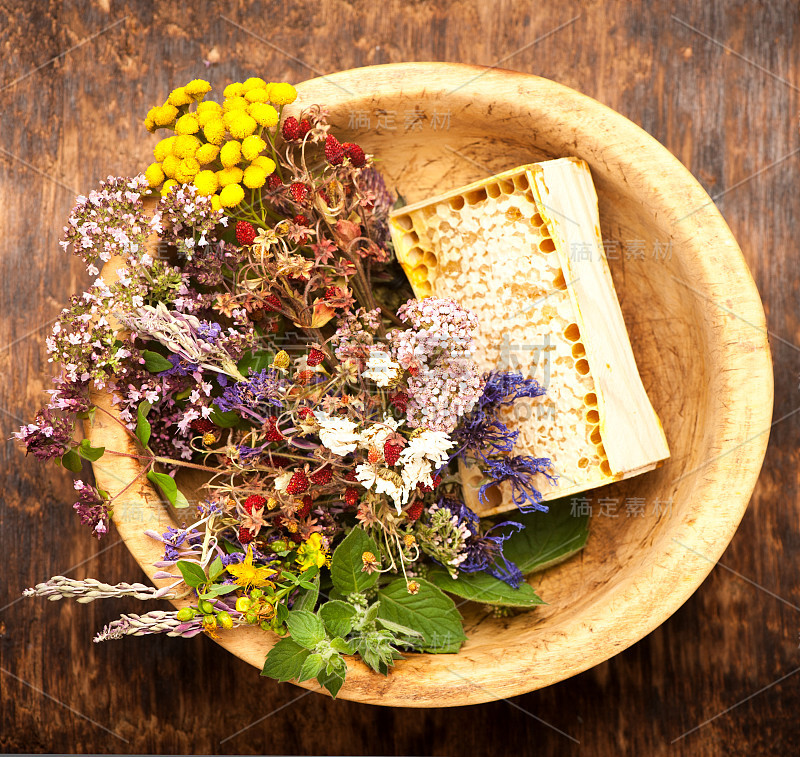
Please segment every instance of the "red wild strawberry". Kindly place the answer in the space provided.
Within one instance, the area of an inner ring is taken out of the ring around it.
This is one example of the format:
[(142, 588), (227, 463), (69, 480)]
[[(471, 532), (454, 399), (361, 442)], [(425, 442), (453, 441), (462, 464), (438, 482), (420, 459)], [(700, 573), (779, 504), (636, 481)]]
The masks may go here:
[(419, 519), (422, 513), (424, 508), (422, 500), (415, 500), (405, 511), (406, 516), (409, 521), (413, 522)]
[(300, 138), (304, 138), (311, 129), (311, 125), (308, 119), (301, 119), (299, 123)]
[(333, 135), (328, 134), (326, 138), (325, 147), (325, 157), (331, 165), (338, 165), (342, 164), (345, 156), (345, 154), (341, 144)]
[(277, 418), (274, 416), (268, 416), (267, 422), (269, 429), (265, 437), (268, 442), (275, 442), (283, 440), (284, 437), (277, 427)]
[(295, 513), (295, 516), (299, 519), (306, 518), (310, 513), (313, 503), (312, 497), (309, 495), (303, 496), (302, 505)]
[(302, 407), (298, 412), (299, 417), (304, 420), (310, 420), (313, 416), (313, 412), (311, 408), (307, 407)]
[(425, 484), (419, 484), (418, 489), (422, 492), (430, 492), (438, 486), (441, 481), (441, 477), (436, 474), (432, 475), (432, 487)]
[(283, 184), (280, 178), (276, 173), (272, 173), (267, 179), (266, 183), (268, 190), (273, 191), (283, 186)]
[(309, 353), (307, 360), (307, 365), (314, 367), (322, 363), (325, 358), (325, 353), (320, 350), (316, 348), (312, 348)]
[(367, 459), (369, 464), (374, 465), (378, 463), (381, 459), (381, 454), (378, 449), (374, 446), (370, 446)]
[(327, 465), (314, 473), (309, 478), (312, 483), (318, 486), (323, 486), (329, 483), (332, 479), (332, 471), (329, 465)]
[(340, 296), (341, 292), (340, 287), (332, 286), (327, 288), (324, 294), (324, 299), (330, 299), (335, 298)]
[(254, 537), (252, 532), (248, 529), (243, 526), (240, 526), (238, 534), (238, 539), (242, 545), (247, 545), (252, 541)]
[(344, 494), (344, 501), (348, 507), (353, 508), (357, 505), (360, 497), (358, 489), (351, 487), (346, 487)]
[(366, 163), (366, 157), (364, 151), (359, 145), (352, 143), (343, 143), (342, 147), (345, 153), (350, 160), (353, 166), (358, 167), (363, 167)]
[(309, 482), (308, 478), (303, 470), (296, 470), (294, 473), (287, 487), (286, 492), (291, 495), (296, 495), (305, 492), (309, 487)]
[(390, 404), (395, 407), (402, 413), (406, 412), (408, 402), (409, 398), (405, 392), (398, 392), (390, 397)]
[(304, 183), (295, 182), (290, 185), (289, 190), (291, 195), (295, 202), (299, 204), (304, 202), (308, 194), (308, 188)]
[(357, 479), (355, 470), (350, 470), (352, 471), (349, 471), (345, 474), (344, 479), (348, 481), (356, 481)]
[(250, 495), (245, 501), (243, 505), (248, 514), (252, 514), (253, 510), (263, 508), (266, 504), (266, 499), (260, 495)]
[(305, 215), (301, 214), (296, 214), (293, 219), (294, 223), (301, 226), (309, 226), (310, 224), (308, 219)]
[(394, 466), (398, 460), (403, 447), (398, 444), (393, 444), (387, 440), (384, 445), (384, 458), (387, 466)]
[(195, 431), (200, 434), (204, 434), (214, 430), (216, 426), (208, 419), (204, 418), (200, 418), (191, 422), (191, 428)]
[(279, 298), (275, 295), (269, 295), (265, 298), (263, 306), (265, 310), (270, 311), (276, 311), (280, 310), (281, 306), (281, 302)]
[(307, 385), (311, 380), (315, 372), (307, 370), (303, 370), (298, 372), (295, 376), (295, 382), (300, 385)]
[(291, 141), (301, 138), (301, 133), (300, 126), (298, 121), (294, 116), (289, 116), (284, 121), (282, 128), (282, 136), (287, 141)]
[(235, 227), (235, 232), (236, 238), (240, 245), (251, 245), (256, 237), (256, 231), (252, 224), (246, 221), (238, 221)]

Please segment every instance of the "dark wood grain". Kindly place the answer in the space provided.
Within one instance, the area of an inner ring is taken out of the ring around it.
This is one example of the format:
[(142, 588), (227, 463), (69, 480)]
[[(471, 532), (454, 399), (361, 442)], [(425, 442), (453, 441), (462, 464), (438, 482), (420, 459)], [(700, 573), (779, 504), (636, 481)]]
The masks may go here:
[[(626, 3), (389, 0), (385, 3), (295, 0), (291, 3), (16, 2), (0, 0), (0, 307), (0, 413), (5, 438), (40, 405), (50, 377), (43, 346), (46, 329), (68, 297), (89, 282), (79, 265), (56, 246), (75, 192), (88, 190), (109, 173), (130, 173), (147, 164), (151, 140), (139, 125), (146, 108), (186, 79), (203, 75), (217, 84), (255, 74), (300, 81), (321, 72), (403, 60), (449, 60), (513, 68), (558, 80), (602, 101), (642, 126), (682, 160), (717, 200), (749, 263), (765, 303), (774, 357), (776, 387), (775, 422), (762, 475), (740, 530), (709, 579), (676, 615), (643, 641), (599, 667), (558, 685), (511, 700), (460, 709), (401, 710), (338, 702), (266, 680), (205, 638), (183, 641), (154, 637), (92, 645), (92, 634), (111, 618), (137, 608), (125, 601), (83, 605), (17, 599), (22, 589), (57, 573), (136, 581), (142, 574), (113, 531), (99, 544), (90, 539), (71, 512), (71, 480), (24, 458), (11, 442), (4, 444), (0, 542), (3, 558), (0, 615), (0, 751), (15, 752), (566, 755), (789, 754), (800, 752), (800, 521), (797, 502), (800, 450), (800, 363), (800, 271), (795, 223), (800, 216), (797, 113), (800, 82), (800, 12), (793, 2)], [(252, 36), (220, 17), (221, 13), (252, 31)]]

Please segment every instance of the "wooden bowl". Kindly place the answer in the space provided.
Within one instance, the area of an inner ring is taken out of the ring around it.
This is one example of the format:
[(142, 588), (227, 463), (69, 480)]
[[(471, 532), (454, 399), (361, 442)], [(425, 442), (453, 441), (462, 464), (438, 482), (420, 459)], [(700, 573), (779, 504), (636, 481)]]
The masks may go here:
[[(524, 163), (570, 155), (581, 157), (591, 168), (599, 197), (601, 223), (613, 276), (643, 381), (664, 426), (672, 456), (661, 469), (587, 494), (593, 512), (588, 546), (579, 556), (530, 579), (548, 605), (510, 618), (498, 619), (476, 605), (462, 604), (469, 640), (458, 655), (410, 655), (386, 678), (352, 660), (342, 698), (375, 704), (416, 707), (468, 705), (518, 695), (562, 680), (604, 661), (641, 639), (675, 612), (699, 586), (729, 543), (747, 506), (764, 457), (772, 414), (773, 382), (763, 307), (737, 243), (709, 196), (677, 159), (639, 127), (598, 102), (552, 81), (508, 71), (442, 63), (405, 63), (352, 70), (304, 82), (293, 110), (318, 102), (328, 107), (335, 133), (375, 154), (388, 181), (410, 203)], [(145, 572), (151, 577), (161, 550), (141, 532), (146, 528), (162, 530), (173, 522), (150, 485), (140, 480), (114, 509), (117, 528)], [(275, 637), (254, 628), (221, 633), (218, 644), (260, 669)], [(94, 466), (99, 484), (114, 495), (134, 478), (138, 470), (134, 461), (106, 456)], [(92, 443), (123, 451), (128, 444), (117, 423), (97, 412)]]

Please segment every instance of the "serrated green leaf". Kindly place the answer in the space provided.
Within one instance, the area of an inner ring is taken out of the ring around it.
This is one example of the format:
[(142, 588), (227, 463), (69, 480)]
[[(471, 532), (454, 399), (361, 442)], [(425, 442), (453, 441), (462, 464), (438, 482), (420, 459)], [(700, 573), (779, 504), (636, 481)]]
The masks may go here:
[(339, 600), (332, 600), (327, 602), (320, 607), (319, 613), (329, 634), (334, 637), (343, 637), (351, 632), (353, 625), (353, 620), (356, 614), (355, 608), (351, 605)]
[(445, 650), (458, 649), (466, 637), (464, 633), (461, 618), (452, 599), (430, 582), (420, 579), (416, 579), (420, 587), (416, 594), (409, 594), (405, 580), (398, 579), (381, 589), (378, 594), (381, 603), (378, 612), (378, 617), (418, 631), (422, 634), (423, 640), (413, 644), (421, 650), (435, 652)]
[(147, 447), (151, 434), (151, 425), (147, 420), (147, 416), (152, 406), (150, 402), (145, 400), (138, 405), (137, 412), (137, 423), (135, 433), (143, 447)]
[(160, 354), (160, 353), (148, 350), (143, 350), (142, 355), (145, 360), (145, 366), (146, 370), (152, 373), (159, 373), (173, 368), (173, 364), (165, 357)]
[(362, 570), (363, 566), (362, 556), (364, 552), (371, 552), (378, 557), (380, 553), (379, 548), (372, 538), (360, 527), (355, 527), (351, 531), (339, 545), (333, 553), (330, 572), (334, 587), (343, 594), (360, 593), (375, 584), (378, 578), (378, 573), (369, 574)]
[(301, 610), (313, 612), (316, 605), (319, 594), (319, 576), (317, 576), (310, 585), (310, 588), (300, 593), (300, 594), (293, 604), (293, 610)]
[(205, 583), (207, 579), (205, 573), (200, 565), (186, 560), (178, 560), (177, 566), (182, 575), (184, 582), (189, 586), (196, 588)]
[(341, 688), (345, 680), (346, 674), (346, 665), (342, 659), (343, 668), (334, 669), (329, 672), (327, 669), (319, 672), (317, 676), (318, 683), (326, 689), (331, 695), (335, 699)]
[(526, 527), (522, 531), (515, 533), (505, 542), (503, 552), (506, 558), (516, 564), (523, 574), (529, 573), (551, 567), (569, 558), (584, 547), (589, 533), (589, 514), (574, 515), (570, 497), (547, 502), (550, 510), (546, 513), (539, 512), (524, 514), (514, 512), (512, 520), (522, 523)]
[(415, 637), (423, 638), (423, 634), (420, 632), (408, 627), (383, 618), (378, 618), (378, 623), (388, 631), (402, 636)]
[(94, 462), (104, 455), (105, 447), (92, 447), (88, 439), (83, 439), (80, 444), (75, 450), (81, 458)]
[(221, 575), (225, 568), (220, 557), (214, 559), (209, 567), (208, 577), (210, 581), (214, 581), (215, 579)]
[(261, 674), (283, 682), (297, 678), (300, 674), (304, 661), (310, 654), (309, 650), (302, 647), (290, 638), (284, 638), (277, 642), (267, 655)]
[(354, 655), (355, 650), (352, 644), (341, 637), (336, 637), (331, 640), (331, 647), (342, 654)]
[(175, 480), (169, 475), (150, 470), (147, 474), (147, 478), (153, 483), (155, 483), (173, 507), (176, 503), (178, 490)]
[(325, 665), (321, 654), (317, 653), (312, 653), (307, 656), (303, 662), (300, 672), (297, 679), (300, 682), (316, 677), (323, 669)]
[(484, 572), (468, 573), (460, 573), (458, 579), (452, 579), (446, 569), (434, 565), (427, 574), (427, 579), (444, 591), (468, 600), (493, 605), (515, 607), (531, 607), (546, 603), (538, 597), (530, 585), (523, 581), (519, 588), (515, 589), (504, 582)]
[(60, 458), (62, 466), (68, 470), (75, 473), (80, 473), (82, 469), (81, 457), (76, 453), (74, 449), (70, 449)]
[(289, 612), (286, 621), (291, 637), (299, 644), (308, 649), (313, 649), (321, 641), (326, 638), (326, 632), (322, 619), (314, 613), (302, 610), (294, 610)]

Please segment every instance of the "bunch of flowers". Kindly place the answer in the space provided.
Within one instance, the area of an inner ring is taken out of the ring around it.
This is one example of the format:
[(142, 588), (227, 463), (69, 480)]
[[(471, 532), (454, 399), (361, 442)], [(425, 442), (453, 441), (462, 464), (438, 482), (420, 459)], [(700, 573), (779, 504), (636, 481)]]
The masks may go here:
[[(393, 199), (366, 151), (331, 134), (324, 109), (315, 105), (285, 118), (282, 110), (298, 96), (292, 85), (253, 78), (226, 86), (222, 104), (206, 100), (212, 86), (198, 79), (178, 88), (145, 118), (146, 129), (173, 131), (155, 146), (155, 162), (136, 178), (110, 178), (86, 197), (79, 197), (65, 229), (63, 247), (82, 257), (97, 281), (64, 310), (47, 343), (50, 359), (62, 367), (49, 403), (16, 437), (38, 458), (80, 472), (81, 461), (131, 453), (93, 447), (90, 440), (75, 441), (76, 423), (104, 410), (93, 403), (94, 391), (105, 390), (115, 398), (114, 418), (136, 442), (143, 471), (174, 509), (175, 526), (162, 533), (146, 532), (164, 548), (157, 576), (173, 582), (161, 589), (54, 578), (28, 592), (41, 596), (184, 598), (189, 603), (178, 611), (122, 616), (95, 639), (160, 632), (184, 637), (253, 624), (282, 637), (265, 661), (264, 674), (283, 680), (315, 678), (335, 696), (345, 679), (345, 655), (357, 654), (373, 669), (386, 673), (403, 651), (456, 652), (465, 638), (451, 594), (505, 606), (528, 607), (540, 602), (503, 549), (524, 528), (521, 522), (483, 523), (464, 502), (457, 464), (462, 458), (485, 472), (482, 498), (489, 487), (508, 481), (519, 509), (543, 509), (536, 480), (556, 481), (548, 459), (511, 455), (516, 438), (498, 415), (518, 398), (543, 394), (536, 381), (508, 373), (481, 374), (470, 353), (476, 317), (453, 300), (432, 298), (390, 306), (398, 277), (386, 223)], [(107, 533), (116, 497), (78, 480), (77, 514), (98, 539)], [(178, 472), (187, 466), (207, 474), (200, 502), (190, 503), (180, 490)]]

